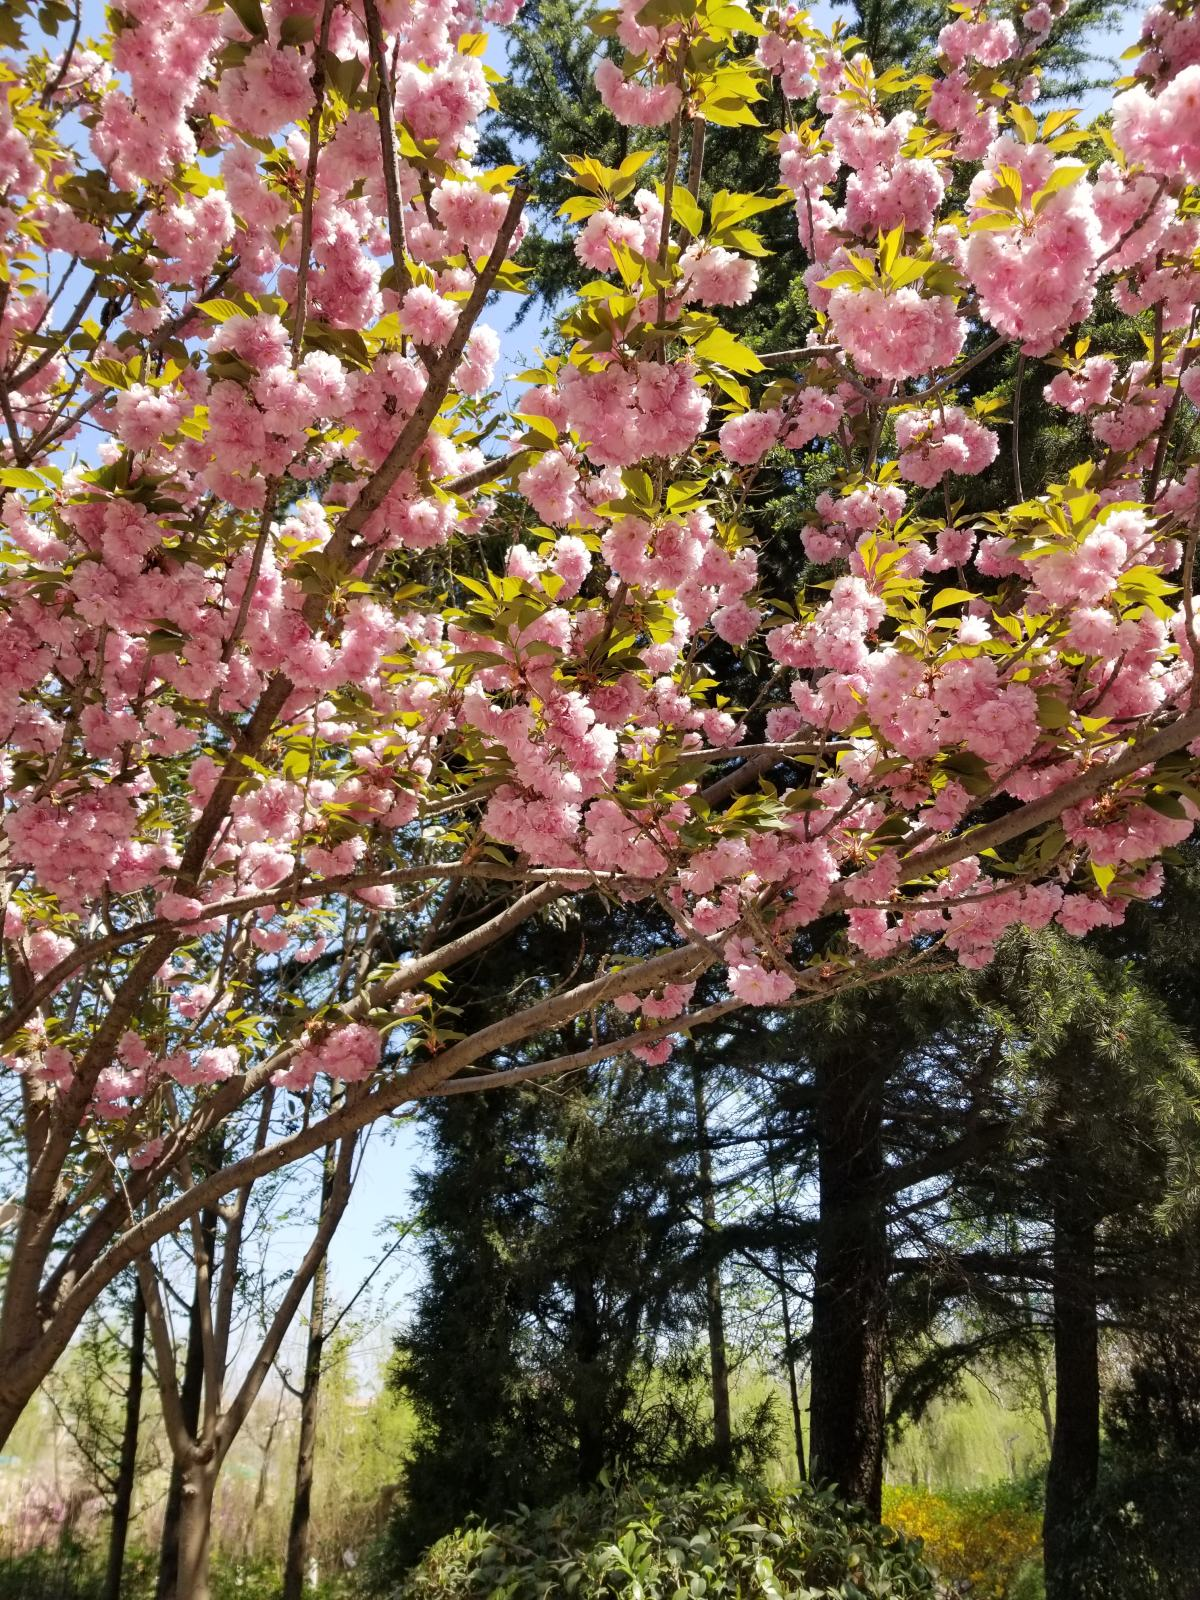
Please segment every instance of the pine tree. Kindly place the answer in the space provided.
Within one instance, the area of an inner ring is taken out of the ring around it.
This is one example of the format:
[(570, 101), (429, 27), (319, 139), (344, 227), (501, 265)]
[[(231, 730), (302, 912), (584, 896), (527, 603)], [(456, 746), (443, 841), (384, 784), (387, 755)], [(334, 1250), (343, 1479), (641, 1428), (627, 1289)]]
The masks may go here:
[(426, 1277), (411, 1324), (398, 1340), (394, 1382), (413, 1402), (419, 1423), (416, 1445), (405, 1472), (407, 1506), (395, 1535), (401, 1550), (414, 1551), (473, 1511), (492, 1516), (520, 1501), (539, 1504), (573, 1488), (590, 1486), (603, 1472), (699, 1471), (714, 1458), (701, 1368), (696, 1358), (705, 1312), (695, 1260), (697, 1192), (690, 1127), (690, 1085), (674, 1074), (653, 1081), (623, 1063), (547, 1089), (532, 1087), (501, 1097), (467, 1096), (432, 1107), (425, 1124), (431, 1159), (418, 1184)]

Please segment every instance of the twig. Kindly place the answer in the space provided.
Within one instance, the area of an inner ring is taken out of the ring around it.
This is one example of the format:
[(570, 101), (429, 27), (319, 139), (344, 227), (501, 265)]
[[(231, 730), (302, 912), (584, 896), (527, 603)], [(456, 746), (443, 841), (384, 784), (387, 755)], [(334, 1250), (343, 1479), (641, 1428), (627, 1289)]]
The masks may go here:
[(698, 201), (703, 164), (705, 146), (706, 126), (704, 119), (698, 115), (693, 119), (687, 173), (687, 188), (693, 199)]
[(453, 493), (464, 494), (514, 473), (527, 461), (532, 459), (533, 451), (519, 450), (508, 455), (491, 459), (472, 471), (444, 485), (446, 490)]
[(397, 169), (397, 147), (391, 74), (387, 64), (382, 28), (376, 0), (363, 0), (370, 58), (378, 81), (377, 104), (388, 218), (389, 235), (397, 292), (402, 295), (411, 286), (412, 280), (407, 257), (407, 248)]
[(1023, 502), (1025, 497), (1023, 493), (1019, 445), (1020, 441), (1019, 429), (1023, 381), (1026, 357), (1022, 351), (1018, 356), (1015, 370), (1011, 450), (1014, 485), (1017, 502)]
[(292, 367), (298, 364), (303, 341), (307, 311), (307, 297), (312, 239), (313, 212), (320, 143), (320, 128), (324, 106), (328, 41), (334, 0), (324, 0), (319, 34), (311, 80), (314, 100), (310, 115), (308, 156), (301, 211), (301, 236), (292, 342)]

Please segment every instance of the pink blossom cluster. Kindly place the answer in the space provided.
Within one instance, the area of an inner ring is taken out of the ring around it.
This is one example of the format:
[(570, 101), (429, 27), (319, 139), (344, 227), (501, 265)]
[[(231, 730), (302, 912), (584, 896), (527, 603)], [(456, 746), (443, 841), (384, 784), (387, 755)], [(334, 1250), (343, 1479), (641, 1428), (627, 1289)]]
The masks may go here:
[(815, 439), (827, 437), (835, 431), (843, 416), (844, 406), (839, 397), (815, 385), (809, 385), (793, 393), (783, 407), (735, 415), (722, 425), (719, 435), (721, 449), (726, 458), (738, 465), (751, 466), (756, 464), (773, 444), (781, 443), (790, 448), (803, 448)]
[(949, 406), (937, 411), (907, 411), (900, 414), (896, 426), (899, 468), (904, 477), (924, 488), (935, 488), (948, 473), (976, 475), (996, 459), (1000, 445), (997, 435), (959, 407)]
[(1127, 155), (1156, 176), (1192, 183), (1200, 179), (1200, 61), (1183, 68), (1154, 95), (1139, 83), (1115, 99), (1113, 107), (1113, 132)]
[[(796, 931), (843, 912), (851, 962), (882, 961), (933, 940), (978, 967), (1014, 924), (1087, 932), (1155, 888), (1154, 859), (1191, 832), (1196, 813), (1180, 775), (1200, 745), (1181, 731), (1171, 765), (1128, 772), (1130, 739), (1191, 729), (1196, 626), (1177, 587), (1200, 500), (1200, 470), (1171, 444), (1200, 402), (1191, 324), (1200, 292), (1196, 99), (1200, 43), (1181, 12), (1152, 12), (1138, 83), (1114, 102), (1114, 148), (1066, 150), (1022, 108), (1055, 6), (1035, 4), (1015, 24), (978, 9), (947, 22), (929, 82), (894, 90), (788, 6), (743, 29), (737, 8), (708, 40), (702, 15), (651, 25), (625, 0), (611, 23), (626, 59), (598, 63), (602, 103), (630, 128), (679, 121), (673, 204), (648, 181), (591, 173), (573, 251), (597, 273), (500, 432), (513, 454), (488, 464), (482, 450), (501, 342), (476, 316), (479, 277), (501, 234), (517, 250), (509, 174), (481, 169), (477, 125), (491, 93), (468, 4), (381, 5), (400, 136), (385, 152), (363, 18), (345, 3), (330, 9), (330, 93), (316, 125), (311, 4), (267, 4), (264, 35), (196, 1), (129, 0), (104, 52), (64, 73), (44, 112), (15, 94), (0, 106), (0, 234), (11, 267), (0, 332), (9, 401), (0, 498), (0, 692), (7, 953), (32, 1004), (9, 1058), (55, 1106), (73, 1096), (138, 1170), (168, 1155), (159, 1089), (184, 1106), (247, 1078), (304, 1093), (320, 1079), (365, 1083), (384, 1059), (376, 1013), (337, 991), (418, 874), (655, 901), (696, 960), (722, 965), (735, 1002), (782, 1007), (805, 985)], [(788, 352), (747, 350), (721, 318), (758, 294), (757, 195), (692, 195), (683, 120), (728, 113), (717, 71), (816, 105), (778, 136), (781, 182), (796, 204), (795, 263), (815, 313), (809, 344)], [(970, 405), (989, 344), (1058, 365), (1045, 397), (1074, 417), (1086, 456), (1063, 485), (1026, 478), (1017, 504), (964, 513), (953, 480), (987, 469), (1012, 425)], [(694, 966), (687, 981), (620, 979), (634, 1035), (687, 1024)], [(798, 540), (776, 535), (763, 562), (751, 526), (768, 456), (809, 508)], [(1095, 353), (1075, 334), (1101, 292), (1152, 333)], [(76, 319), (43, 288), (74, 255), (107, 287)], [(1015, 883), (1013, 840), (983, 848), (996, 816), (1051, 844), (1043, 869)], [(140, 989), (118, 1046), (91, 1025), (125, 980)], [(428, 996), (395, 993), (381, 977), (415, 1052)], [(300, 976), (294, 1024), (256, 1001)], [(632, 1047), (648, 1064), (669, 1058), (666, 1036)], [(97, 162), (112, 204), (83, 200)], [(740, 791), (741, 751), (767, 782)], [(439, 900), (420, 877), (413, 917)]]
[(681, 98), (678, 86), (672, 83), (644, 85), (632, 79), (627, 79), (617, 64), (609, 59), (602, 59), (594, 71), (594, 82), (604, 105), (619, 121), (628, 126), (654, 126), (669, 122), (680, 106)]
[(334, 1028), (318, 1042), (303, 1047), (293, 1055), (288, 1066), (273, 1075), (272, 1081), (276, 1086), (296, 1090), (309, 1089), (319, 1073), (346, 1083), (359, 1083), (370, 1077), (378, 1067), (382, 1052), (382, 1040), (375, 1030), (362, 1024), (352, 1023)]
[(566, 420), (595, 466), (630, 466), (647, 456), (673, 457), (689, 450), (708, 421), (709, 399), (696, 381), (695, 367), (685, 361), (669, 365), (644, 361), (628, 364), (614, 362), (590, 372), (573, 366), (564, 375), (559, 388)]
[(811, 93), (816, 57), (806, 37), (791, 30), (789, 13), (794, 9), (788, 6), (775, 13), (776, 28), (763, 34), (756, 52), (756, 60), (779, 80), (784, 95), (789, 99), (800, 99)]
[[(1023, 208), (1011, 227), (971, 232), (966, 249), (966, 270), (979, 295), (982, 312), (995, 330), (1020, 343), (1030, 353), (1043, 354), (1090, 311), (1101, 247), (1101, 233), (1087, 182), (1073, 181), (1049, 195), (1038, 210), (1030, 202), (1067, 163), (1057, 162), (1051, 149), (1040, 144), (1019, 146), (1005, 134), (989, 145), (984, 167), (971, 184), (971, 200), (976, 218), (995, 214), (985, 208), (994, 199), (1000, 166), (1021, 174)], [(1074, 169), (1081, 180), (1082, 168)]]
[(950, 297), (938, 294), (927, 296), (907, 285), (890, 294), (873, 287), (858, 290), (842, 285), (831, 292), (828, 304), (829, 323), (841, 346), (867, 376), (895, 380), (928, 373), (951, 365), (963, 347), (966, 328)]

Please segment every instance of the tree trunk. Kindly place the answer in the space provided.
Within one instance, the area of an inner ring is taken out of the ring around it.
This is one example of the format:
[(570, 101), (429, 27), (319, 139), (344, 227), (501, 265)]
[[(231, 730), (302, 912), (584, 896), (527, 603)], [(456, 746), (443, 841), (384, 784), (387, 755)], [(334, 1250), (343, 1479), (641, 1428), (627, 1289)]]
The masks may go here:
[(209, 1600), (209, 1567), (213, 1502), (217, 1478), (217, 1467), (213, 1462), (189, 1466), (184, 1472), (178, 1526), (176, 1582), (172, 1600)]
[(1046, 1440), (1048, 1455), (1053, 1453), (1055, 1432), (1053, 1410), (1050, 1392), (1047, 1384), (1045, 1370), (1040, 1352), (1035, 1350), (1033, 1354), (1034, 1380), (1038, 1395), (1039, 1411)]
[(586, 1264), (578, 1262), (571, 1270), (572, 1299), (570, 1345), (573, 1360), (574, 1420), (577, 1437), (577, 1473), (580, 1490), (587, 1490), (594, 1485), (606, 1465), (607, 1421), (601, 1410), (601, 1394), (597, 1364), (602, 1354), (595, 1283)]
[(133, 1497), (143, 1383), (146, 1320), (145, 1305), (139, 1287), (135, 1282), (131, 1307), (131, 1338), (128, 1379), (120, 1454), (111, 1517), (103, 1600), (120, 1600), (122, 1575)]
[(1054, 1427), (1052, 1401), (1046, 1375), (1042, 1349), (1036, 1334), (1033, 1312), (1028, 1292), (1024, 1292), (1021, 1298), (1023, 1321), (1030, 1331), (1029, 1352), (1031, 1371), (1038, 1398), (1039, 1411), (1046, 1440), (1048, 1458), (1053, 1451), (1054, 1437)]
[[(301, 1600), (306, 1574), (322, 1360), (323, 1356), (327, 1268), (323, 1257), (314, 1274), (301, 1401), (299, 1442), (292, 1510), (288, 1538), (282, 1596), (282, 1600)], [(329, 1202), (334, 1173), (333, 1151), (327, 1152), (323, 1170), (321, 1204), (323, 1213)]]
[(1085, 1188), (1060, 1143), (1053, 1183), (1053, 1260), (1055, 1399), (1053, 1442), (1046, 1484), (1043, 1538), (1047, 1600), (1071, 1600), (1070, 1526), (1096, 1490), (1099, 1464), (1100, 1422), (1099, 1348), (1096, 1275), (1096, 1225)]
[(710, 1359), (714, 1454), (719, 1469), (729, 1468), (732, 1454), (732, 1431), (728, 1357), (725, 1332), (720, 1264), (716, 1251), (718, 1231), (706, 1102), (701, 1068), (694, 1062), (692, 1072), (702, 1222), (706, 1250), (712, 1250), (714, 1256), (705, 1274), (705, 1295)]
[[(184, 1470), (173, 1454), (161, 1533), (159, 1566), (154, 1600), (174, 1600), (177, 1588), (180, 1528), (184, 1493)], [(198, 1429), (204, 1377), (204, 1364), (199, 1299), (194, 1299), (189, 1312), (188, 1338), (180, 1394), (182, 1420), (189, 1437), (194, 1438)], [(210, 1257), (215, 1246), (218, 1217), (216, 1210), (209, 1208), (202, 1213), (200, 1223), (204, 1246)]]
[(772, 1215), (775, 1234), (775, 1260), (780, 1298), (781, 1316), (784, 1339), (784, 1357), (788, 1380), (798, 1478), (801, 1482), (806, 1479), (805, 1451), (793, 1327), (781, 1236), (781, 1214), (774, 1152), (768, 1129), (768, 1162), (772, 1199)]
[(883, 1075), (874, 1064), (850, 1057), (818, 1061), (816, 1072), (820, 1209), (813, 1296), (810, 1449), (812, 1476), (834, 1484), (845, 1498), (861, 1501), (875, 1519), (880, 1518), (884, 1429), (884, 1365), (888, 1268), (883, 1149)]
[(782, 1261), (779, 1262), (781, 1310), (785, 1345), (785, 1360), (788, 1378), (798, 1478), (803, 1482), (806, 1477), (805, 1452), (794, 1343), (787, 1286), (782, 1274)]
[(244, 1525), (243, 1538), (243, 1553), (248, 1557), (252, 1552), (252, 1541), (260, 1526), (260, 1516), (267, 1499), (274, 1442), (281, 1424), (286, 1391), (282, 1383), (279, 1389), (276, 1410), (268, 1428), (265, 1441), (262, 1446), (262, 1454), (252, 1510)]

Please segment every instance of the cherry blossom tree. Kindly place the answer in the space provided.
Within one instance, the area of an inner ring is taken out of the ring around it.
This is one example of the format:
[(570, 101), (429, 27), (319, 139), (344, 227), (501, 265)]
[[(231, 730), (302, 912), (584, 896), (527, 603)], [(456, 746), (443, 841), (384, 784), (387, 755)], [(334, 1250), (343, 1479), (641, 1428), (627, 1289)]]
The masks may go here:
[[(1, 658), (6, 1114), (16, 1147), (0, 1333), (1, 1437), (106, 1284), (208, 1205), (414, 1101), (567, 1071), (627, 1050), (653, 1066), (678, 1034), (746, 1005), (804, 1005), (931, 957), (985, 965), (1008, 927), (1110, 925), (1159, 886), (1158, 857), (1193, 829), (1200, 725), (1193, 594), (1200, 472), (1189, 452), (1200, 394), (1200, 15), (1182, 0), (1154, 8), (1109, 124), (1087, 131), (1065, 110), (1037, 117), (1037, 50), (1055, 6), (952, 7), (932, 75), (874, 71), (853, 41), (792, 11), (699, 0), (626, 3), (594, 24), (614, 41), (596, 87), (623, 124), (655, 132), (615, 170), (581, 155), (563, 222), (594, 272), (514, 409), (503, 453), (485, 456), (499, 339), (481, 318), (493, 292), (520, 289), (521, 174), (471, 161), (490, 78), (470, 0), (124, 0), (92, 42), (69, 1), (34, 9), (6, 7), (0, 75)], [(647, 938), (629, 954), (573, 948), (487, 1025), (457, 1034), (445, 984), (527, 922), (596, 896), (647, 907)], [(805, 348), (756, 354), (728, 333), (720, 313), (755, 294), (758, 213), (794, 207), (796, 256), (818, 319)], [(743, 514), (770, 464), (799, 475), (819, 460), (825, 484), (791, 564), (800, 588), (769, 596)], [(1020, 420), (1027, 360), (1056, 361), (1049, 401), (1089, 422), (1091, 448), (1061, 483), (1021, 483)], [(707, 124), (759, 127), (779, 148), (777, 193), (705, 193), (702, 158)], [(213, 1131), (273, 1086), (293, 1108), (249, 1155), (205, 1165)], [(964, 517), (954, 486), (1011, 448), (1019, 495), (1002, 513)], [(1017, 353), (1011, 417), (969, 398), (966, 376), (1002, 346)], [(1126, 314), (1136, 354), (1092, 352), (1077, 331), (1102, 293)], [(546, 1041), (588, 1017), (593, 1045), (556, 1056)], [(484, 22), (511, 21), (516, 0), (488, 0)], [(346, 1085), (337, 1110), (319, 1108), (325, 1079)]]

